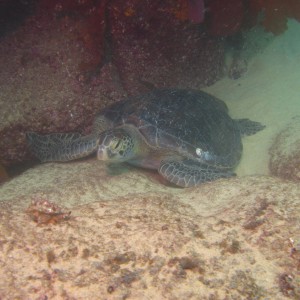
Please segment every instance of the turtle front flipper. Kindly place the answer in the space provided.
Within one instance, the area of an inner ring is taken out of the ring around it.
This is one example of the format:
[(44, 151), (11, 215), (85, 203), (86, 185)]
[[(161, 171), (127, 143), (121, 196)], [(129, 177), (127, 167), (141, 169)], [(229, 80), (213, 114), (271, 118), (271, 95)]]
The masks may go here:
[(40, 135), (36, 133), (32, 132), (28, 132), (26, 135), (27, 142), (31, 150), (36, 157), (43, 162), (56, 161), (68, 161), (80, 158), (85, 157), (95, 151), (99, 143), (99, 138), (95, 135), (85, 136), (85, 137), (78, 133), (59, 133), (44, 135)]
[(212, 167), (212, 166), (196, 163), (193, 161), (187, 160), (182, 161), (173, 161), (163, 162), (158, 170), (160, 174), (170, 182), (176, 185), (183, 187), (190, 187), (198, 185), (203, 182), (212, 181), (221, 178), (226, 178), (231, 177), (236, 175), (231, 170), (225, 169), (217, 169)]
[(249, 136), (253, 135), (262, 130), (266, 127), (266, 126), (260, 123), (261, 122), (252, 121), (248, 119), (235, 119), (236, 124), (242, 136)]

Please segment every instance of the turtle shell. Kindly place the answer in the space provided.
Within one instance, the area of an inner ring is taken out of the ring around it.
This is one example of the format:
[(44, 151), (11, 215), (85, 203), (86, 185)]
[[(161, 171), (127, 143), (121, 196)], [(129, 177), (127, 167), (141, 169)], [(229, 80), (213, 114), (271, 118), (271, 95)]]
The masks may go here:
[(228, 110), (226, 104), (217, 98), (202, 91), (174, 89), (162, 89), (158, 90), (154, 90), (146, 94), (132, 97), (116, 103), (109, 107), (104, 109), (101, 114), (111, 121), (114, 127), (121, 127), (125, 125), (131, 125), (135, 126), (145, 139), (149, 146), (155, 149), (161, 149), (178, 154), (185, 158), (197, 161), (204, 164), (213, 165), (219, 168), (232, 168), (237, 164), (240, 159), (242, 151), (241, 135), (236, 123), (228, 114)]

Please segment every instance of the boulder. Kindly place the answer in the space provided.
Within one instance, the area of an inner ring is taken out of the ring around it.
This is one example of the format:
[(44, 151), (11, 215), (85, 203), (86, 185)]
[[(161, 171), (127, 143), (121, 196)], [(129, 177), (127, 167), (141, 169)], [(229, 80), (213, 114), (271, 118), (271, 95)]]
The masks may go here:
[(115, 69), (111, 63), (105, 65), (99, 75), (93, 75), (95, 71), (94, 53), (87, 50), (85, 42), (82, 38), (82, 32), (85, 32), (86, 20), (78, 20), (70, 18), (62, 18), (52, 19), (41, 14), (37, 16), (32, 16), (17, 30), (2, 38), (0, 46), (0, 62), (1, 66), (0, 79), (0, 86), (1, 90), (0, 101), (1, 110), (0, 117), (0, 159), (3, 165), (8, 166), (18, 163), (30, 158), (25, 142), (25, 131), (48, 132), (73, 131), (88, 132), (92, 123), (93, 117), (98, 110), (124, 95), (122, 87), (113, 80)]
[(300, 139), (299, 135), (300, 129), (300, 117), (298, 116), (293, 118), (291, 122), (276, 136), (273, 143), (270, 148), (270, 161), (269, 166), (271, 174), (278, 176), (284, 179), (287, 179), (299, 182), (300, 180)]
[(131, 168), (108, 168), (91, 160), (62, 164), (51, 163), (37, 166), (3, 185), (0, 191), (1, 228), (0, 233), (0, 277), (0, 297), (6, 299), (46, 299), (73, 298), (80, 299), (119, 298), (142, 299), (150, 298), (161, 299), (223, 299), (227, 297), (234, 299), (297, 299), (300, 295), (299, 285), (300, 279), (298, 270), (300, 258), (299, 236), (300, 194), (299, 185), (268, 176), (251, 176), (220, 180), (189, 189), (178, 189), (161, 184), (156, 174)]

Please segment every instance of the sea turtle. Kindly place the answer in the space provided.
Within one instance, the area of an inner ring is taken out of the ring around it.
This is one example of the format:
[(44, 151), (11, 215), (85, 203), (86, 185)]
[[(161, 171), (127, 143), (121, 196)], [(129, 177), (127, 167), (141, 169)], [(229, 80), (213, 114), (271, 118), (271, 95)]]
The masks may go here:
[(173, 184), (183, 187), (188, 187), (223, 177), (234, 176), (233, 170), (240, 160), (242, 152), (241, 136), (246, 135), (251, 135), (265, 128), (259, 123), (244, 119), (233, 120), (228, 114), (227, 104), (217, 98), (202, 91), (178, 89), (156, 89), (146, 94), (132, 97), (117, 102), (101, 111), (95, 119), (93, 132), (89, 135), (84, 136), (78, 133), (58, 133), (42, 135), (32, 132), (27, 133), (27, 139), (33, 153), (43, 162), (52, 161), (69, 161), (87, 156), (97, 151), (97, 156), (99, 160), (114, 162), (127, 162), (133, 165), (157, 170), (166, 179)]

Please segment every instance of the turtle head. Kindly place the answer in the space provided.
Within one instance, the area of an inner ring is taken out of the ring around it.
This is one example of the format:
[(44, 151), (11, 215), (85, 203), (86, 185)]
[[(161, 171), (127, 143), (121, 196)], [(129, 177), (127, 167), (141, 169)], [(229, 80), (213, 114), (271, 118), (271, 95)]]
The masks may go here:
[(97, 158), (100, 160), (114, 162), (124, 162), (129, 160), (133, 158), (135, 153), (134, 152), (135, 145), (133, 137), (129, 133), (122, 129), (116, 129), (110, 130), (105, 132), (100, 135), (100, 139), (97, 154)]

